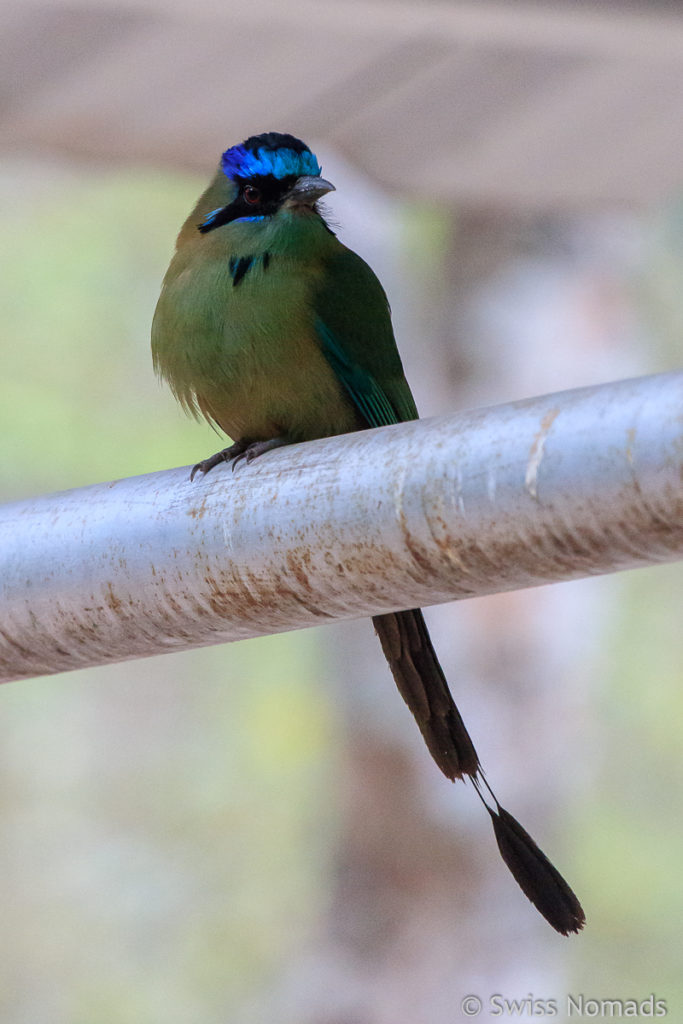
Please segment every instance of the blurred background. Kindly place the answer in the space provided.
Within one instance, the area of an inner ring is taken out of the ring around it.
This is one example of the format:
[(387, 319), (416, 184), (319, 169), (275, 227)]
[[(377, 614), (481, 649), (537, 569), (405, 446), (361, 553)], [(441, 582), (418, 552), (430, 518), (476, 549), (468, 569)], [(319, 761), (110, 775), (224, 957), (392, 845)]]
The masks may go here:
[[(483, 999), (482, 1020), (501, 1018), (488, 998), (556, 1000), (555, 1020), (566, 1019), (565, 998), (665, 999), (672, 1019), (682, 1012), (683, 833), (681, 565), (451, 604), (427, 612), (436, 646), (490, 778), (503, 802), (525, 824), (581, 896), (589, 922), (579, 938), (557, 937), (529, 905), (499, 860), (488, 820), (470, 790), (440, 778), (396, 690), (367, 621), (8, 685), (0, 691), (0, 1017), (6, 1024), (251, 1024), (447, 1024), (464, 1018), (460, 1001), (471, 992)], [(372, 264), (389, 293), (407, 374), (424, 417), (678, 366), (683, 324), (683, 12), (679, 4), (651, 0), (517, 3), (380, 0), (222, 0), (5, 0), (0, 8), (2, 48), (0, 161), (1, 485), (2, 501), (195, 462), (217, 448), (210, 428), (186, 420), (152, 373), (148, 329), (176, 233), (226, 147), (257, 131), (286, 130), (307, 140), (337, 188), (327, 207), (342, 239)]]

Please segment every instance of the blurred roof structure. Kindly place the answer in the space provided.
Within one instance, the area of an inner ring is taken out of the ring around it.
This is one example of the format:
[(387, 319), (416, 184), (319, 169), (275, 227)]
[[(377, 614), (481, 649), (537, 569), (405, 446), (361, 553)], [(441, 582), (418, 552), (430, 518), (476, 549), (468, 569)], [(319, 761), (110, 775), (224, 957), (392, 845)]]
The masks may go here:
[(0, 11), (2, 50), (0, 154), (62, 154), (108, 161), (159, 163), (204, 170), (215, 163), (222, 149), (254, 132), (273, 129), (294, 132), (313, 144), (330, 144), (389, 189), (457, 202), (539, 208), (611, 202), (644, 203), (663, 201), (683, 186), (683, 4), (649, 0), (551, 0), (508, 3), (490, 0), (192, 0), (5, 0)]

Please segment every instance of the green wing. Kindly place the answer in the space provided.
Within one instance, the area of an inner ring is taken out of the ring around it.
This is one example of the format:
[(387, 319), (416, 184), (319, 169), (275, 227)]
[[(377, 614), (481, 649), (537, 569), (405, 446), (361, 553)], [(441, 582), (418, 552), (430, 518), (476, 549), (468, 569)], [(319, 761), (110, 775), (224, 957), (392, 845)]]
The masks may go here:
[(356, 254), (346, 248), (326, 262), (324, 283), (315, 296), (316, 330), (325, 356), (356, 407), (369, 426), (374, 427), (417, 418), (418, 413), (404, 373), (394, 337), (386, 294), (371, 268)]

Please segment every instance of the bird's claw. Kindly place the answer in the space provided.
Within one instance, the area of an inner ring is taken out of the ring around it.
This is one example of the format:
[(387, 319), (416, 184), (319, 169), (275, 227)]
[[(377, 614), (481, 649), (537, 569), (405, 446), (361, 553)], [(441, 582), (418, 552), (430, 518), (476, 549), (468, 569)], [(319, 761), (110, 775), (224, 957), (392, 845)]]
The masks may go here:
[(244, 460), (248, 464), (261, 455), (273, 449), (290, 443), (284, 438), (277, 437), (269, 440), (251, 442), (239, 441), (194, 465), (190, 475), (190, 480), (193, 481), (196, 474), (200, 472), (204, 475), (216, 466), (224, 462), (230, 462), (233, 473), (239, 461)]
[(201, 461), (194, 466), (190, 475), (190, 480), (193, 481), (196, 474), (200, 472), (205, 475), (218, 465), (224, 462), (229, 462), (240, 457), (243, 452), (248, 448), (248, 444), (238, 441), (228, 447)]

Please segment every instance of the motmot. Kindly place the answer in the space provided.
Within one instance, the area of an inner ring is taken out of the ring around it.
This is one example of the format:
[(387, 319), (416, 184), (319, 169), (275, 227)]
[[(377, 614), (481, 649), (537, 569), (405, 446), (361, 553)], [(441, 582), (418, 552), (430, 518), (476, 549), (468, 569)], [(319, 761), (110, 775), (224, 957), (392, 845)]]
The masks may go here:
[[(222, 463), (247, 463), (278, 446), (416, 419), (418, 414), (396, 344), (387, 295), (371, 268), (336, 237), (318, 201), (334, 190), (309, 147), (290, 134), (268, 132), (252, 136), (225, 151), (215, 175), (183, 225), (161, 291), (152, 326), (153, 365), (185, 410), (212, 423), (234, 442), (195, 466), (190, 477), (207, 473)], [(469, 779), (491, 818), (499, 851), (524, 893), (558, 933), (580, 931), (586, 918), (576, 895), (521, 825), (501, 806), (488, 783), (433, 646), (421, 609), (408, 609), (374, 616), (373, 624), (400, 693), (414, 717), (433, 760), (449, 780)]]

